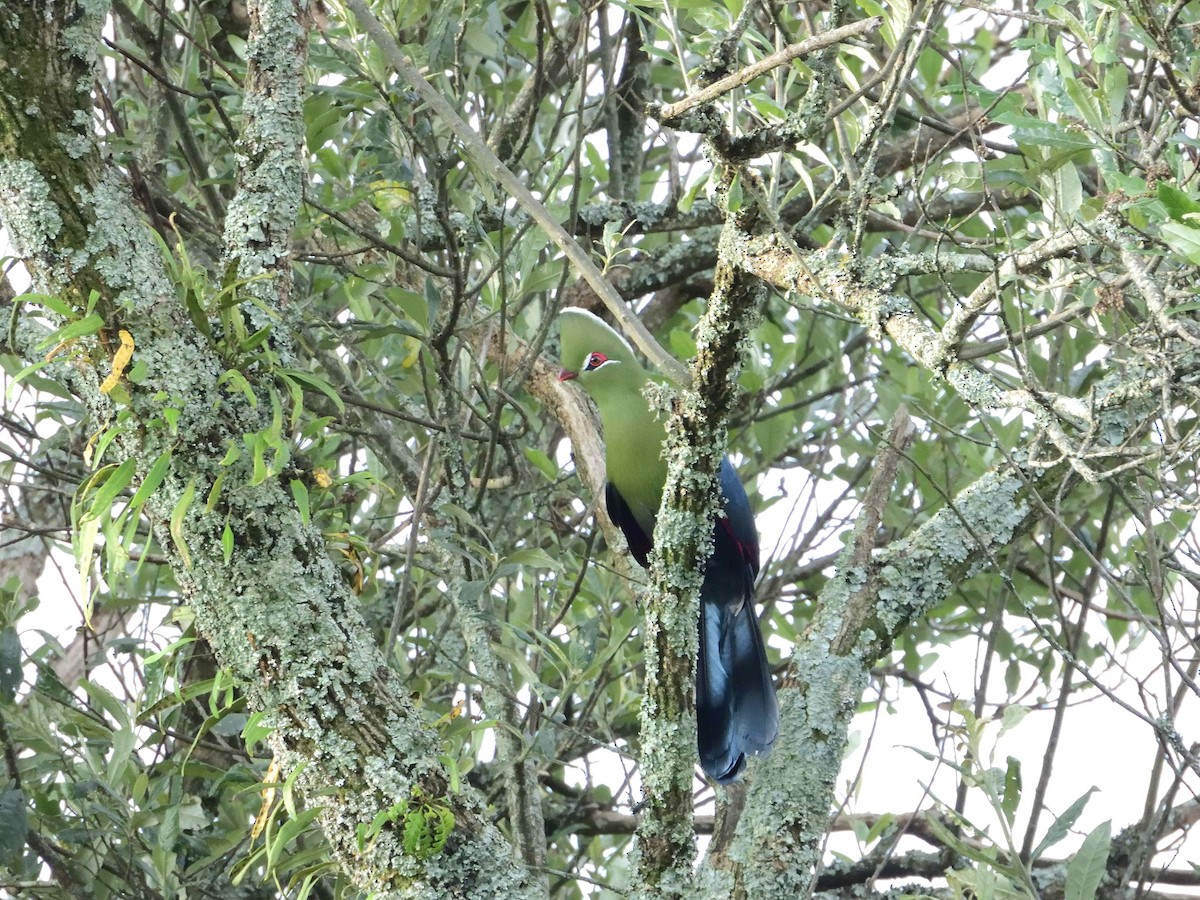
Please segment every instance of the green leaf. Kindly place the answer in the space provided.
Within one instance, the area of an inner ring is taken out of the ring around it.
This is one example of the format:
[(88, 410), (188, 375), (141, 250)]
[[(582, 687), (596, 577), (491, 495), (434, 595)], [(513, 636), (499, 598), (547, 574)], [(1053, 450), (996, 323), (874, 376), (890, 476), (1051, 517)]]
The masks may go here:
[(309, 495), (306, 485), (300, 479), (292, 479), (290, 482), (291, 493), (296, 503), (303, 523), (306, 527), (310, 525), (310, 518)]
[(549, 555), (546, 551), (539, 548), (524, 548), (516, 551), (504, 558), (497, 567), (497, 574), (513, 574), (528, 569), (550, 569), (557, 572), (561, 572), (563, 567), (561, 563)]
[(270, 726), (264, 724), (266, 718), (263, 713), (257, 712), (250, 714), (244, 725), (242, 733), (247, 749), (252, 750), (256, 744), (265, 741), (274, 729)]
[(542, 688), (541, 680), (531, 667), (523, 652), (510, 647), (502, 643), (497, 643), (494, 648), (495, 653), (514, 670), (514, 674), (536, 693), (540, 692)]
[(1103, 93), (1108, 107), (1109, 125), (1110, 131), (1115, 132), (1118, 126), (1124, 111), (1125, 100), (1128, 92), (1128, 69), (1122, 65), (1108, 67), (1105, 71), (1103, 82)]
[(679, 209), (681, 213), (686, 213), (690, 212), (695, 202), (699, 198), (706, 187), (708, 182), (708, 173), (706, 172), (693, 183), (684, 194), (679, 203)]
[(926, 821), (936, 839), (960, 855), (980, 863), (986, 868), (994, 863), (994, 859), (989, 856), (986, 850), (982, 850), (968, 842), (963, 840), (961, 836), (953, 831), (937, 816), (930, 816)]
[(27, 802), (23, 791), (14, 787), (0, 791), (0, 866), (8, 866), (16, 861), (25, 845), (28, 828), (28, 819)]
[(226, 33), (224, 36), (228, 42), (230, 48), (240, 59), (245, 60), (247, 56), (247, 42), (243, 38), (231, 33)]
[(1075, 75), (1073, 68), (1067, 58), (1065, 46), (1061, 35), (1057, 42), (1057, 52), (1060, 72), (1065, 90), (1072, 103), (1092, 131), (1100, 132), (1103, 128), (1098, 99), (1094, 89), (1086, 88)]
[(117, 729), (128, 729), (131, 725), (128, 711), (124, 703), (111, 692), (96, 682), (84, 679), (81, 684), (90, 701), (110, 716), (116, 724)]
[(130, 503), (130, 509), (139, 510), (163, 482), (169, 469), (171, 460), (171, 451), (167, 450), (158, 457), (152, 465), (141, 485), (137, 489)]
[(40, 370), (50, 365), (52, 361), (51, 359), (41, 359), (24, 367), (15, 374), (12, 379), (12, 388), (27, 378), (35, 374)]
[(1083, 192), (1082, 183), (1076, 166), (1067, 161), (1055, 171), (1054, 176), (1056, 190), (1061, 211), (1066, 219), (1073, 220), (1081, 209), (1083, 198)]
[(217, 385), (228, 383), (230, 390), (239, 391), (245, 396), (251, 407), (257, 407), (258, 401), (248, 381), (242, 373), (235, 369), (228, 369), (218, 378)]
[(1106, 821), (1089, 833), (1080, 848), (1068, 864), (1065, 888), (1065, 900), (1094, 900), (1098, 888), (1106, 870), (1111, 840), (1111, 821)]
[(1020, 766), (1020, 761), (1010, 755), (1007, 759), (1007, 767), (1005, 772), (1001, 804), (1002, 809), (1009, 824), (1013, 823), (1020, 800), (1022, 785)]
[(1013, 881), (988, 860), (984, 860), (978, 868), (953, 870), (946, 874), (946, 879), (956, 897), (992, 900), (1028, 900), (1029, 894), (1017, 888)]
[(165, 851), (171, 851), (178, 841), (181, 832), (179, 818), (180, 808), (178, 804), (168, 804), (163, 808), (156, 839), (156, 846)]
[(133, 754), (136, 742), (136, 731), (126, 723), (126, 727), (121, 727), (113, 731), (113, 740), (108, 769), (108, 780), (114, 785), (121, 785)]
[(150, 368), (144, 359), (140, 359), (134, 363), (130, 371), (125, 373), (125, 379), (132, 384), (142, 384), (150, 372)]
[(51, 348), (62, 342), (98, 333), (104, 325), (103, 317), (96, 313), (92, 313), (79, 320), (70, 323), (55, 331), (39, 342), (38, 349), (43, 350)]
[(308, 390), (323, 394), (331, 400), (340, 413), (344, 413), (344, 404), (341, 398), (328, 382), (310, 373), (295, 369), (281, 369), (276, 373), (281, 376), (295, 381)]
[(235, 736), (243, 732), (250, 714), (242, 713), (227, 713), (218, 718), (209, 730), (214, 734), (226, 738)]
[(183, 522), (194, 497), (196, 488), (194, 479), (191, 479), (174, 508), (170, 519), (169, 530), (173, 540), (186, 568), (191, 569), (191, 559), (183, 533)]
[(17, 630), (13, 627), (8, 627), (0, 631), (0, 700), (11, 703), (15, 698), (16, 692), (22, 680), (22, 647)]
[(1043, 852), (1064, 838), (1083, 811), (1092, 793), (1098, 789), (1093, 786), (1075, 801), (1054, 823), (1048, 830), (1045, 836), (1035, 849), (1030, 859), (1030, 864), (1040, 857)]
[(273, 323), (269, 323), (247, 338), (239, 344), (239, 348), (242, 352), (249, 353), (265, 342), (270, 335), (273, 327)]
[(1186, 221), (1189, 216), (1200, 214), (1200, 203), (1189, 194), (1166, 182), (1158, 182), (1156, 189), (1157, 197), (1166, 209), (1171, 218), (1180, 222)]
[(132, 479), (136, 469), (136, 461), (131, 457), (125, 460), (118, 466), (109, 466), (97, 473), (84, 484), (94, 486), (97, 477), (103, 472), (106, 476), (95, 493), (86, 516), (102, 518), (107, 518), (117, 495), (126, 488)]
[(465, 23), (462, 13), (462, 8), (452, 4), (432, 4), (432, 15), (428, 24), (424, 43), (430, 66), (435, 69), (447, 68), (456, 49), (456, 39), (461, 35)]
[(90, 624), (93, 605), (93, 594), (89, 587), (89, 580), (92, 561), (96, 548), (101, 522), (97, 517), (87, 516), (76, 527), (73, 536), (73, 547), (80, 578), (80, 596), (85, 598), (84, 618), (86, 623)]
[(895, 817), (890, 813), (883, 813), (877, 819), (875, 823), (867, 832), (864, 839), (864, 843), (870, 843), (882, 836), (895, 822)]
[(996, 121), (1012, 126), (1014, 140), (1023, 148), (1040, 148), (1073, 151), (1091, 149), (1095, 146), (1095, 140), (1080, 128), (1070, 128), (1060, 123), (1031, 118), (1023, 114), (1017, 115), (1011, 114), (996, 117)]
[[(1029, 712), (1029, 707), (1019, 704), (1014, 703), (1005, 707), (1002, 717), (1002, 725), (998, 736), (1002, 736), (1019, 725), (1025, 719)], [(1009, 693), (1016, 693), (1016, 688), (1011, 688)]]
[(66, 319), (74, 318), (76, 312), (71, 306), (58, 296), (52, 295), (30, 293), (19, 296), (17, 300), (23, 304), (39, 305), (44, 307)]
[(323, 806), (315, 805), (299, 811), (294, 818), (287, 819), (278, 830), (269, 847), (267, 859), (268, 868), (273, 869), (277, 866), (283, 850), (310, 828), (315, 820), (324, 810)]
[(1165, 311), (1167, 316), (1200, 310), (1200, 301), (1190, 301), (1174, 305)]
[(558, 468), (545, 452), (539, 448), (531, 447), (524, 447), (524, 453), (528, 461), (532, 463), (545, 478), (552, 483), (556, 481), (559, 475)]
[(1170, 222), (1162, 226), (1161, 231), (1164, 240), (1170, 248), (1181, 254), (1192, 264), (1200, 265), (1200, 228), (1196, 228), (1174, 222)]

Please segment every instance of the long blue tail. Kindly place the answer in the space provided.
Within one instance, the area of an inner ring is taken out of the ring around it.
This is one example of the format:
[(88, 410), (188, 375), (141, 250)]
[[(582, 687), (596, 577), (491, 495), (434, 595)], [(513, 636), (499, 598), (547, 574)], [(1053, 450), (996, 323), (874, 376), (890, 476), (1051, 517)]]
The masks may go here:
[[(753, 585), (759, 568), (758, 538), (749, 501), (728, 458), (722, 460), (719, 477), (725, 512), (715, 525), (713, 553), (707, 564), (701, 592), (700, 636), (696, 685), (696, 703), (699, 759), (705, 774), (722, 784), (735, 780), (745, 764), (746, 755), (766, 753), (778, 732), (778, 709), (762, 636), (753, 606)], [(637, 561), (645, 568), (652, 545), (653, 522), (639, 522), (613, 482), (606, 484), (606, 504), (611, 518), (621, 528)]]
[(700, 641), (696, 683), (696, 701), (699, 759), (705, 773), (720, 784), (734, 781), (744, 766), (747, 755), (765, 753), (774, 741), (778, 730), (778, 708), (762, 637), (751, 597), (738, 573), (719, 571), (720, 562), (714, 553), (701, 593)]

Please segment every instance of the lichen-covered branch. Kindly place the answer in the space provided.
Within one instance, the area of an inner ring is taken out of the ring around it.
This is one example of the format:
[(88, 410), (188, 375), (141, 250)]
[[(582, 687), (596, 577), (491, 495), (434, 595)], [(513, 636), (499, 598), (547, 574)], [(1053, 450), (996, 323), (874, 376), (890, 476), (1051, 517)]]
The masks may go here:
[[(245, 294), (257, 298), (285, 322), (295, 318), (292, 308), (291, 243), (303, 190), (303, 174), (305, 66), (307, 59), (306, 0), (254, 0), (248, 4), (250, 24), (242, 126), (237, 148), (239, 164), (236, 193), (226, 212), (224, 234), (227, 265), (233, 268)], [(256, 330), (271, 323), (254, 304), (245, 304), (245, 312)]]
[[(135, 461), (135, 486), (155, 464), (167, 463), (164, 479), (145, 504), (180, 591), (194, 612), (197, 626), (270, 727), (277, 759), (309, 802), (320, 807), (327, 836), (337, 858), (361, 888), (386, 896), (526, 897), (532, 883), (469, 786), (452, 792), (447, 774), (435, 763), (439, 742), (383, 659), (358, 612), (355, 599), (328, 555), (318, 526), (303, 520), (285, 479), (257, 476), (244, 437), (270, 430), (272, 377), (267, 364), (238, 371), (248, 390), (226, 390), (221, 377), (235, 365), (217, 338), (201, 332), (166, 276), (161, 255), (148, 229), (138, 220), (118, 170), (100, 166), (98, 153), (71, 123), (90, 123), (89, 70), (101, 23), (91, 17), (64, 28), (59, 7), (0, 2), (0, 56), (10, 63), (31, 47), (43, 58), (36, 78), (12, 65), (0, 67), (0, 135), (0, 214), (39, 290), (62, 293), (80, 313), (89, 294), (109, 328), (129, 331), (146, 376), (111, 393), (99, 390), (100, 376), (108, 373), (112, 345), (94, 334), (76, 339), (71, 354), (72, 386), (100, 429), (117, 429), (103, 462)], [(405, 850), (403, 817), (385, 814), (415, 800), (448, 811), (454, 822), (448, 841), (433, 855)], [(384, 813), (379, 833), (364, 842), (356, 828)], [(37, 353), (27, 338), (17, 349), (30, 359)]]
[[(736, 394), (736, 377), (744, 342), (757, 318), (764, 293), (760, 281), (722, 260), (714, 276), (714, 289), (697, 332), (697, 354), (693, 367), (693, 387), (681, 390), (672, 405), (665, 452), (670, 467), (654, 536), (655, 551), (651, 567), (651, 587), (645, 600), (646, 682), (641, 718), (642, 772), (646, 801), (645, 816), (638, 830), (639, 873), (645, 898), (686, 897), (691, 890), (694, 847), (691, 792), (696, 736), (694, 689), (697, 644), (698, 596), (704, 565), (711, 550), (713, 521), (720, 512), (716, 476), (726, 445), (726, 419)], [(721, 239), (721, 261), (742, 235), (732, 216)]]
[[(1098, 481), (1100, 476), (1069, 435), (1066, 426), (1083, 427), (1095, 424), (1087, 402), (1061, 393), (1012, 386), (956, 355), (965, 331), (989, 302), (991, 279), (965, 300), (940, 333), (923, 320), (911, 302), (891, 289), (896, 276), (886, 258), (860, 266), (850, 264), (850, 257), (824, 253), (798, 256), (786, 238), (775, 234), (757, 238), (744, 246), (738, 263), (776, 287), (825, 299), (856, 314), (877, 338), (887, 335), (925, 369), (946, 381), (968, 404), (983, 410), (1018, 409), (1031, 415), (1066, 460), (1088, 481)], [(1002, 267), (996, 278), (1027, 271), (1080, 246), (1088, 237), (1086, 233), (1074, 230), (1039, 242), (1022, 253), (1014, 254)]]
[(746, 84), (800, 57), (819, 52), (824, 49), (877, 28), (882, 20), (878, 17), (870, 17), (814, 35), (804, 40), (781, 49), (725, 77), (715, 81), (676, 103), (652, 108), (650, 112), (663, 123), (670, 124), (691, 110), (720, 98), (735, 88)]
[(1064, 464), (1040, 471), (1008, 463), (980, 478), (907, 539), (896, 541), (865, 565), (860, 549), (863, 528), (873, 520), (865, 516), (839, 562), (837, 574), (822, 592), (815, 616), (790, 662), (784, 689), (780, 690), (781, 731), (772, 755), (758, 769), (737, 834), (725, 858), (704, 870), (705, 889), (739, 898), (770, 896), (804, 896), (810, 888), (832, 809), (833, 793), (851, 722), (869, 680), (871, 667), (913, 620), (950, 595), (965, 578), (988, 565), (1043, 514), (1043, 502), (1058, 498), (1071, 469)]

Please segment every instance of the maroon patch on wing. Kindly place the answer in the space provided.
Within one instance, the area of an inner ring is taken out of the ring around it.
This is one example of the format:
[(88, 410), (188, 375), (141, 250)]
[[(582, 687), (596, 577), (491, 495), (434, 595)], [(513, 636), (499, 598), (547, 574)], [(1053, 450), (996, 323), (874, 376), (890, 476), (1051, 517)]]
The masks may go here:
[(757, 547), (750, 546), (738, 538), (728, 517), (722, 516), (717, 519), (718, 525), (735, 545), (742, 560), (750, 567), (753, 572), (757, 573), (759, 566)]

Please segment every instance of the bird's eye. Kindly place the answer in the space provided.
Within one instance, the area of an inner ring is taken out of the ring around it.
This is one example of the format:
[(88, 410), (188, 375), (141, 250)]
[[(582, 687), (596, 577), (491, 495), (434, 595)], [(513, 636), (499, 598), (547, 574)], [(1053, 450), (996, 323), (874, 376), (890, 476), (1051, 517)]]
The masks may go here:
[(585, 367), (585, 371), (593, 371), (610, 361), (605, 355), (599, 352), (592, 352), (587, 359)]

